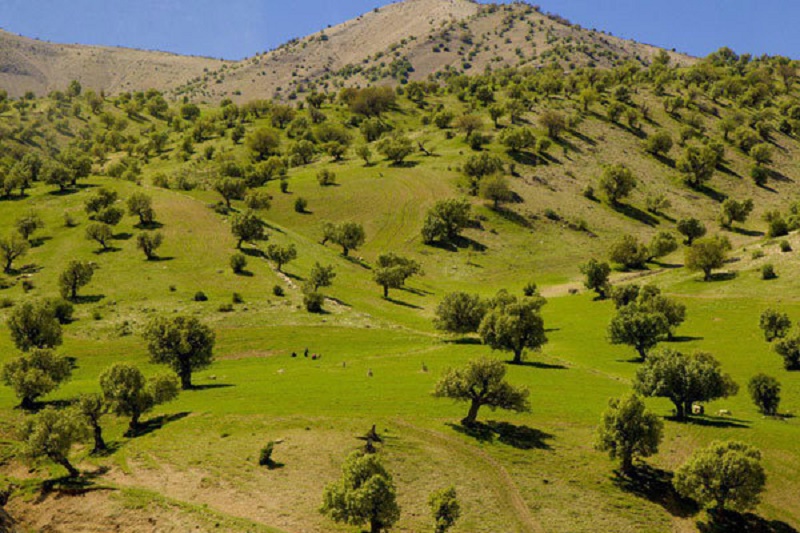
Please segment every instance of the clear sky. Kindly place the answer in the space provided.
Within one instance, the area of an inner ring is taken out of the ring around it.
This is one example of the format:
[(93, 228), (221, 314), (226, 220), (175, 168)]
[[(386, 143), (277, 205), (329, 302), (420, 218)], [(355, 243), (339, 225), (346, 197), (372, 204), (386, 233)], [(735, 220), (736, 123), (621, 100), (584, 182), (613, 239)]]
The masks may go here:
[[(275, 47), (289, 39), (315, 32), (329, 24), (337, 24), (389, 1), (385, 0), (0, 0), (0, 27), (12, 32), (54, 42), (115, 45), (235, 59), (239, 59)], [(800, 0), (534, 0), (546, 11), (557, 13), (585, 27), (605, 30), (617, 35), (697, 55), (705, 55), (726, 44), (738, 52), (780, 54), (800, 59)]]

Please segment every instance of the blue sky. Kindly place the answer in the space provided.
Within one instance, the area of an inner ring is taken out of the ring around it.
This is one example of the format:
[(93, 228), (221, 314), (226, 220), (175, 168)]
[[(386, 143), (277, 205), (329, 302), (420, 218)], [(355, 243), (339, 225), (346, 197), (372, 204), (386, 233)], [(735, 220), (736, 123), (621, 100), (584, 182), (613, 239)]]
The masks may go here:
[[(342, 22), (388, 1), (381, 0), (0, 0), (0, 27), (12, 32), (55, 42), (116, 45), (237, 59), (274, 47), (293, 37), (303, 36), (331, 24)], [(557, 13), (585, 27), (605, 30), (617, 35), (697, 55), (705, 55), (726, 44), (738, 52), (778, 54), (800, 59), (800, 0), (672, 0), (668, 2), (651, 0), (535, 0), (544, 10)]]

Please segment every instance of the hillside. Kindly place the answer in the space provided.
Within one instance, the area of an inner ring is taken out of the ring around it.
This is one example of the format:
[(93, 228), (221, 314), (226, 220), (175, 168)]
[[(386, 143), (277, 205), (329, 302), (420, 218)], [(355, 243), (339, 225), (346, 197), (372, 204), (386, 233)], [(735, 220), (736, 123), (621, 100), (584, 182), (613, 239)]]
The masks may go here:
[(77, 80), (83, 85), (98, 91), (102, 90), (109, 94), (152, 88), (167, 90), (180, 85), (183, 81), (202, 74), (206, 70), (215, 70), (227, 62), (208, 58), (122, 48), (48, 43), (0, 31), (0, 87), (14, 97), (18, 97), (30, 91), (41, 96), (55, 90), (64, 90), (72, 80)]
[[(450, 71), (482, 73), (486, 68), (537, 67), (557, 63), (567, 71), (584, 66), (610, 67), (631, 60), (646, 65), (659, 49), (572, 25), (560, 18), (543, 14), (529, 5), (485, 6), (466, 0), (408, 0), (385, 6), (344, 23), (237, 62), (123, 48), (54, 44), (0, 32), (0, 86), (15, 98), (29, 91), (41, 96), (55, 90), (63, 90), (73, 78), (92, 89), (110, 94), (154, 88), (177, 98), (186, 96), (196, 101), (217, 102), (227, 97), (239, 102), (263, 98), (295, 99), (298, 92), (379, 83), (396, 84)], [(670, 52), (673, 62), (690, 63), (694, 59)]]
[[(61, 340), (48, 341), (73, 365), (71, 378), (23, 408), (18, 390), (0, 386), (0, 486), (11, 494), (5, 509), (24, 529), (60, 531), (87, 530), (353, 532), (319, 512), (323, 492), (373, 423), (383, 440), (379, 456), (393, 476), (402, 513), (393, 531), (431, 531), (428, 494), (453, 484), (463, 511), (453, 533), (548, 532), (794, 531), (799, 525), (800, 373), (785, 364), (759, 328), (760, 314), (769, 307), (786, 313), (790, 324), (800, 318), (800, 90), (797, 64), (783, 58), (748, 58), (723, 50), (689, 66), (660, 53), (648, 67), (631, 63), (607, 68), (507, 68), (484, 74), (442, 76), (438, 83), (409, 82), (395, 90), (378, 88), (311, 93), (287, 106), (279, 101), (200, 105), (168, 103), (157, 90), (101, 99), (76, 89), (49, 97), (0, 101), (1, 242), (21, 242), (20, 221), (41, 221), (0, 279), (0, 364), (21, 357), (19, 329), (11, 318), (35, 305), (54, 322), (53, 300), (65, 314)], [(646, 405), (665, 426), (658, 453), (635, 462), (640, 476), (623, 476), (606, 454), (594, 449), (595, 432), (609, 399), (627, 393), (643, 364), (632, 345), (610, 343), (609, 323), (619, 311), (584, 286), (583, 264), (592, 259), (610, 263), (613, 288), (649, 282), (686, 312), (673, 337), (661, 333), (653, 350), (710, 351), (740, 391), (705, 401), (706, 414), (678, 422), (667, 398), (646, 398)], [(193, 372), (194, 387), (142, 414), (141, 426), (129, 432), (130, 415), (116, 409), (100, 419), (109, 450), (92, 454), (90, 437), (81, 434), (67, 454), (82, 476), (69, 480), (62, 465), (43, 456), (31, 461), (22, 428), (48, 406), (72, 421), (72, 407), (82, 394), (101, 392), (101, 376), (113, 363), (132, 363), (148, 377), (176, 372), (152, 357), (144, 334), (155, 318), (195, 317), (215, 334), (212, 365)], [(547, 343), (525, 351), (523, 363), (503, 365), (510, 383), (530, 389), (531, 412), (481, 409), (477, 427), (459, 423), (468, 406), (430, 395), (444, 371), (480, 356), (508, 362), (511, 351), (494, 349), (484, 333), (439, 331), (433, 321), (448, 293), (467, 292), (494, 311), (506, 310), (502, 289), (525, 303), (548, 299), (539, 315)], [(740, 440), (759, 448), (767, 479), (759, 504), (721, 517), (676, 494), (671, 477), (694, 451), (716, 440)], [(455, 236), (424, 237), (429, 212), (438, 202), (458, 198), (468, 211)], [(747, 382), (760, 371), (776, 378), (782, 386), (779, 415), (762, 415), (750, 399)], [(718, 236), (731, 243), (707, 280), (689, 265), (688, 256)], [(376, 280), (388, 252), (419, 264), (412, 276), (385, 289)], [(75, 259), (98, 267), (75, 297), (62, 291), (64, 268)], [(610, 259), (610, 251), (627, 235), (641, 258), (629, 268)], [(689, 247), (678, 230), (691, 217), (704, 226), (710, 239)], [(751, 199), (752, 209), (725, 226), (719, 224), (723, 206)], [(150, 200), (153, 220), (143, 222), (128, 209), (131, 198)], [(635, 186), (611, 199), (622, 187), (604, 186), (604, 177), (627, 172)], [(260, 450), (274, 442), (273, 469), (258, 465)], [(140, 244), (158, 235), (161, 245), (148, 260)], [(355, 224), (352, 243), (329, 224)], [(652, 244), (656, 236), (673, 244), (660, 254)], [(278, 266), (279, 252), (292, 249), (297, 257)], [(336, 275), (322, 283), (318, 272), (328, 265)], [(258, 229), (239, 243), (244, 226)], [(778, 277), (764, 279), (767, 264)], [(796, 329), (786, 340), (800, 344)]]

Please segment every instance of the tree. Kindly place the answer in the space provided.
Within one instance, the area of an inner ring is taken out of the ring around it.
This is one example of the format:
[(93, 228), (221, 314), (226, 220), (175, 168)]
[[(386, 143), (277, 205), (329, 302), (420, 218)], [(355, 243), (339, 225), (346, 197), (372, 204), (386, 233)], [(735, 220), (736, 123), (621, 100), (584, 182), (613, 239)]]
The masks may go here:
[(659, 445), (662, 439), (663, 423), (656, 415), (646, 410), (645, 404), (641, 397), (635, 394), (627, 394), (619, 398), (613, 398), (609, 400), (608, 407), (603, 414), (601, 424), (597, 429), (595, 441), (595, 448), (600, 451), (607, 451), (611, 459), (619, 459), (621, 469), (624, 474), (629, 475), (633, 472), (633, 460), (637, 457), (648, 457), (657, 453)]
[(286, 246), (282, 246), (275, 244), (271, 244), (267, 246), (266, 253), (267, 258), (275, 263), (278, 272), (282, 272), (282, 266), (297, 258), (297, 251), (294, 244), (290, 244)]
[(704, 281), (710, 281), (712, 270), (720, 268), (724, 265), (730, 245), (723, 239), (715, 237), (713, 238), (704, 238), (694, 242), (690, 247), (686, 249), (685, 260), (686, 268), (692, 271), (702, 271), (704, 274)]
[(181, 386), (185, 391), (192, 388), (191, 376), (193, 372), (207, 367), (213, 362), (213, 350), (215, 342), (215, 335), (213, 331), (194, 317), (178, 316), (170, 317), (157, 317), (148, 324), (144, 332), (152, 362), (169, 366), (179, 375), (181, 382)]
[(188, 103), (183, 105), (180, 109), (180, 114), (183, 119), (191, 122), (195, 120), (199, 117), (201, 113), (200, 109), (196, 104), (192, 103)]
[(30, 212), (15, 220), (15, 226), (20, 236), (27, 241), (30, 241), (31, 236), (38, 230), (44, 227), (44, 224), (40, 216), (34, 212)]
[(759, 327), (764, 333), (765, 341), (770, 342), (776, 339), (782, 339), (788, 334), (791, 327), (791, 321), (788, 314), (780, 312), (774, 309), (769, 308), (762, 313), (759, 320)]
[(445, 533), (453, 526), (460, 516), (461, 510), (457, 497), (455, 487), (451, 487), (438, 490), (429, 495), (428, 502), (435, 524), (435, 533)]
[(663, 313), (640, 310), (636, 305), (628, 305), (619, 310), (608, 326), (608, 334), (611, 344), (623, 344), (632, 346), (637, 352), (642, 360), (646, 359), (648, 352), (660, 342), (666, 340), (669, 332), (669, 324)]
[(671, 135), (666, 130), (660, 130), (649, 137), (645, 143), (645, 151), (656, 156), (663, 156), (670, 151), (673, 145), (673, 141)]
[(509, 185), (508, 179), (504, 176), (496, 174), (484, 178), (480, 182), (480, 194), (482, 198), (489, 200), (493, 202), (493, 209), (498, 210), (500, 202), (508, 202), (514, 199), (514, 194)]
[(513, 128), (507, 128), (502, 131), (500, 135), (500, 142), (505, 146), (513, 153), (518, 153), (526, 149), (533, 148), (536, 144), (536, 138), (530, 128), (524, 127), (517, 127)]
[(310, 271), (307, 283), (312, 292), (316, 292), (320, 288), (330, 286), (336, 276), (336, 274), (332, 265), (323, 266), (317, 261)]
[(483, 126), (483, 121), (480, 116), (474, 115), (462, 115), (456, 119), (455, 124), (456, 128), (464, 133), (466, 141), (468, 140), (474, 132), (479, 131)]
[(650, 355), (637, 373), (634, 383), (634, 391), (645, 396), (667, 398), (674, 404), (677, 420), (684, 420), (692, 414), (692, 404), (699, 402), (706, 402), (735, 395), (738, 391), (738, 386), (729, 375), (722, 372), (720, 363), (710, 354), (703, 352), (698, 352), (688, 356), (671, 349), (665, 349)]
[(659, 231), (652, 239), (648, 245), (648, 256), (647, 261), (652, 261), (656, 259), (659, 259), (677, 250), (678, 246), (678, 242), (674, 234), (668, 231)]
[(669, 328), (668, 339), (672, 339), (675, 329), (685, 321), (686, 313), (686, 306), (661, 294), (661, 290), (653, 285), (646, 285), (640, 288), (634, 285), (628, 288), (636, 287), (635, 303), (640, 310), (647, 312), (663, 314), (667, 321)]
[(113, 239), (113, 231), (108, 224), (97, 222), (92, 222), (86, 226), (85, 235), (87, 240), (93, 240), (99, 243), (104, 251), (109, 249), (109, 241)]
[(91, 454), (97, 454), (107, 450), (107, 446), (103, 437), (100, 421), (107, 411), (107, 406), (101, 394), (94, 393), (82, 394), (79, 398), (76, 406), (78, 413), (83, 416), (87, 424), (92, 430), (94, 442), (94, 447)]
[(760, 462), (761, 454), (759, 450), (746, 443), (735, 441), (714, 441), (708, 447), (696, 450), (688, 460), (674, 473), (673, 484), (679, 494), (694, 500), (704, 507), (714, 506), (716, 511), (721, 512), (727, 508), (738, 511), (745, 511), (752, 508), (758, 503), (760, 494), (763, 490), (766, 482), (766, 475)]
[(10, 360), (3, 365), (0, 375), (4, 384), (13, 388), (15, 394), (21, 401), (20, 406), (24, 409), (34, 409), (36, 399), (49, 393), (56, 389), (71, 377), (72, 367), (70, 361), (65, 357), (59, 355), (50, 349), (35, 348), (30, 351)]
[(157, 405), (173, 400), (179, 395), (179, 385), (177, 379), (170, 375), (160, 375), (146, 379), (138, 368), (127, 363), (114, 363), (100, 375), (100, 384), (104, 402), (108, 405), (110, 410), (117, 415), (130, 417), (129, 426), (129, 434), (136, 434), (140, 428), (140, 417)]
[(753, 401), (761, 413), (769, 416), (776, 415), (780, 401), (780, 397), (781, 387), (776, 378), (760, 373), (751, 378), (748, 384), (748, 390)]
[(102, 187), (84, 201), (84, 208), (87, 214), (93, 219), (95, 219), (97, 214), (103, 210), (115, 204), (118, 198), (117, 192)]
[(296, 115), (295, 109), (291, 106), (278, 104), (273, 106), (271, 110), (271, 117), (272, 125), (282, 129), (294, 119)]
[(620, 200), (628, 196), (637, 185), (637, 181), (630, 169), (622, 164), (613, 164), (605, 167), (598, 184), (599, 189), (604, 193), (609, 202), (613, 206), (617, 206)]
[(795, 370), (800, 369), (800, 336), (795, 336), (793, 337), (779, 340), (774, 344), (773, 348), (777, 354), (781, 356), (784, 360), (784, 368), (787, 370)]
[(49, 185), (54, 185), (58, 186), (60, 191), (65, 191), (73, 183), (73, 174), (69, 168), (62, 163), (54, 161), (48, 161), (42, 165), (41, 174), (42, 181)]
[(239, 252), (232, 254), (229, 263), (232, 269), (235, 274), (242, 274), (247, 264), (247, 259), (245, 255)]
[(237, 245), (237, 249), (241, 249), (242, 243), (247, 242), (251, 243), (259, 240), (263, 240), (266, 236), (264, 221), (262, 221), (253, 210), (248, 210), (243, 213), (235, 213), (231, 219), (231, 232), (238, 240)]
[(157, 258), (156, 249), (159, 248), (163, 241), (163, 237), (160, 232), (152, 233), (142, 232), (137, 235), (137, 247), (143, 251), (147, 260), (152, 260)]
[(539, 117), (539, 124), (546, 129), (549, 137), (554, 140), (559, 140), (561, 133), (567, 128), (567, 122), (563, 114), (559, 112), (551, 110), (545, 110)]
[(362, 225), (355, 222), (344, 222), (333, 226), (333, 230), (326, 233), (325, 238), (342, 247), (342, 255), (347, 258), (350, 250), (354, 250), (360, 247), (365, 242), (365, 233)]
[(84, 439), (87, 432), (87, 428), (80, 416), (73, 412), (58, 410), (50, 405), (37, 414), (30, 417), (25, 420), (21, 431), (24, 451), (26, 455), (32, 458), (45, 457), (66, 469), (71, 478), (78, 477), (81, 473), (69, 462), (69, 454), (73, 444)]
[(719, 155), (710, 147), (706, 145), (700, 146), (691, 145), (686, 147), (685, 151), (676, 163), (676, 167), (680, 172), (684, 174), (684, 180), (689, 187), (699, 188), (712, 178), (716, 167), (719, 161)]
[(447, 293), (435, 309), (434, 328), (456, 334), (476, 333), (487, 311), (487, 304), (477, 295), (473, 295), (463, 292)]
[(15, 306), (11, 311), (6, 323), (15, 346), (21, 351), (26, 352), (33, 348), (50, 348), (62, 344), (62, 334), (61, 325), (55, 316), (53, 309), (47, 302), (39, 301), (27, 301)]
[(435, 386), (433, 396), (439, 398), (449, 398), (458, 401), (465, 401), (471, 404), (467, 415), (461, 423), (467, 426), (474, 424), (480, 407), (486, 405), (492, 410), (499, 408), (519, 412), (530, 412), (529, 393), (527, 387), (516, 387), (505, 381), (506, 367), (498, 360), (482, 357), (468, 361), (465, 367), (457, 369), (447, 369)]
[(412, 142), (407, 136), (400, 134), (395, 134), (391, 136), (383, 138), (377, 143), (376, 147), (379, 153), (383, 155), (390, 160), (396, 165), (400, 165), (406, 158), (414, 152), (414, 148)]
[(111, 206), (106, 208), (99, 211), (94, 217), (97, 221), (108, 225), (113, 226), (117, 225), (122, 219), (124, 214), (123, 210), (115, 206)]
[(0, 256), (4, 264), (4, 272), (9, 273), (12, 271), (13, 262), (26, 254), (30, 247), (28, 241), (18, 234), (14, 233), (0, 239)]
[(649, 257), (649, 252), (648, 247), (639, 241), (633, 235), (625, 234), (612, 244), (609, 250), (609, 259), (614, 263), (621, 265), (626, 269), (640, 269), (645, 267), (645, 264)]
[(247, 184), (245, 180), (241, 178), (224, 177), (215, 181), (213, 185), (213, 189), (222, 196), (227, 208), (230, 209), (232, 200), (239, 200), (243, 199), (247, 188)]
[(734, 222), (744, 223), (754, 208), (754, 204), (751, 198), (740, 202), (728, 197), (722, 204), (719, 220), (720, 224), (723, 228), (730, 229)]
[(686, 219), (682, 219), (677, 222), (676, 230), (686, 238), (685, 243), (686, 245), (691, 246), (694, 241), (695, 240), (704, 236), (707, 230), (704, 224), (696, 218), (690, 218)]
[(369, 533), (378, 533), (389, 530), (400, 517), (400, 509), (396, 501), (396, 492), (392, 477), (381, 463), (379, 457), (373, 454), (364, 454), (358, 451), (352, 453), (342, 466), (342, 476), (339, 481), (326, 486), (323, 496), (323, 504), (320, 511), (335, 521), (353, 525), (369, 524)]
[(127, 204), (129, 215), (139, 217), (140, 224), (143, 228), (154, 223), (155, 219), (155, 212), (152, 207), (152, 198), (144, 193), (137, 192), (131, 195), (127, 200)]
[(90, 282), (95, 271), (98, 267), (95, 263), (91, 262), (76, 260), (71, 260), (59, 278), (59, 282), (60, 292), (63, 298), (75, 301), (78, 297), (78, 290)]
[(588, 262), (580, 266), (581, 273), (585, 276), (584, 285), (587, 289), (595, 291), (600, 299), (605, 299), (610, 288), (609, 277), (611, 269), (607, 262), (600, 262), (595, 259), (590, 259)]
[(384, 294), (384, 298), (388, 298), (390, 288), (399, 288), (403, 287), (406, 280), (410, 277), (421, 272), (421, 266), (414, 260), (398, 256), (393, 253), (379, 255), (373, 278), (376, 283), (383, 287)]
[(773, 158), (772, 149), (769, 144), (765, 143), (759, 143), (751, 147), (748, 154), (755, 160), (758, 165), (768, 165), (771, 163)]
[(266, 159), (270, 156), (278, 153), (280, 142), (280, 136), (276, 131), (268, 128), (259, 128), (250, 132), (245, 138), (245, 144), (254, 154), (257, 160), (261, 161)]
[(496, 304), (484, 317), (479, 327), (478, 332), (484, 343), (488, 345), (494, 350), (511, 351), (514, 355), (512, 363), (519, 365), (522, 361), (523, 353), (526, 348), (537, 350), (547, 342), (543, 320), (539, 312), (546, 301), (540, 295), (519, 300), (515, 297), (511, 297), (509, 301)]
[(391, 87), (383, 86), (376, 86), (360, 89), (354, 89), (351, 97), (346, 99), (351, 111), (368, 117), (380, 117), (381, 114), (389, 110), (395, 105), (396, 97), (395, 92)]
[(471, 204), (465, 199), (448, 199), (437, 201), (427, 213), (423, 225), (422, 236), (425, 243), (430, 244), (437, 240), (451, 242), (460, 235), (461, 231), (468, 225), (471, 212)]
[(250, 190), (245, 194), (244, 202), (247, 208), (253, 210), (269, 210), (271, 206), (272, 196), (266, 192)]

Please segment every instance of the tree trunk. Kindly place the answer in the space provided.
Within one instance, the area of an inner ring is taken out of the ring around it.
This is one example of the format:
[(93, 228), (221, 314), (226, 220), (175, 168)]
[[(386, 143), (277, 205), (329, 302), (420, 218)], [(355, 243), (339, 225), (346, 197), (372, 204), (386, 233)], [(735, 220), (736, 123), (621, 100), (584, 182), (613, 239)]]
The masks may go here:
[(72, 465), (66, 457), (56, 457), (58, 458), (53, 458), (54, 462), (55, 462), (67, 469), (70, 478), (74, 478), (79, 476), (80, 472)]
[(183, 390), (187, 390), (192, 389), (191, 374), (191, 368), (187, 365), (182, 365), (179, 375), (181, 382), (181, 386)]
[(522, 360), (523, 349), (515, 349), (514, 352), (514, 357), (512, 361), (513, 364), (521, 364)]
[(128, 433), (132, 434), (136, 434), (140, 427), (139, 421), (141, 414), (137, 412), (132, 415), (129, 425)]
[(674, 403), (676, 412), (676, 419), (682, 421), (686, 420), (686, 413), (684, 405), (679, 401), (676, 401), (672, 403)]
[(33, 410), (35, 407), (35, 402), (33, 398), (28, 397), (24, 397), (20, 403), (20, 407), (25, 410)]
[(645, 348), (641, 347), (636, 347), (636, 349), (640, 357), (641, 361), (644, 361), (646, 358), (647, 353), (646, 352)]
[(473, 399), (468, 413), (466, 417), (462, 421), (462, 425), (471, 425), (475, 423), (479, 409), (481, 405), (479, 401), (475, 399)]
[(99, 453), (107, 450), (107, 446), (103, 438), (102, 433), (102, 428), (98, 422), (93, 423), (94, 448), (92, 451), (93, 454)]
[(703, 270), (704, 274), (704, 281), (709, 281), (711, 278), (711, 269), (705, 269)]
[(388, 299), (389, 293), (389, 286), (387, 285), (383, 285), (383, 292), (384, 298)]
[(349, 248), (345, 246), (342, 246), (343, 250), (342, 253), (344, 257), (348, 257), (349, 252)]
[(70, 288), (71, 299), (74, 300), (78, 299), (77, 298), (77, 284), (75, 283), (74, 282)]
[(4, 270), (5, 273), (10, 273), (13, 260), (12, 258), (8, 258), (5, 265)]
[(370, 519), (370, 533), (380, 533), (382, 529), (382, 526), (380, 522), (374, 519)]
[(633, 461), (632, 454), (626, 451), (623, 454), (621, 458), (621, 470), (626, 476), (630, 476), (633, 471)]

